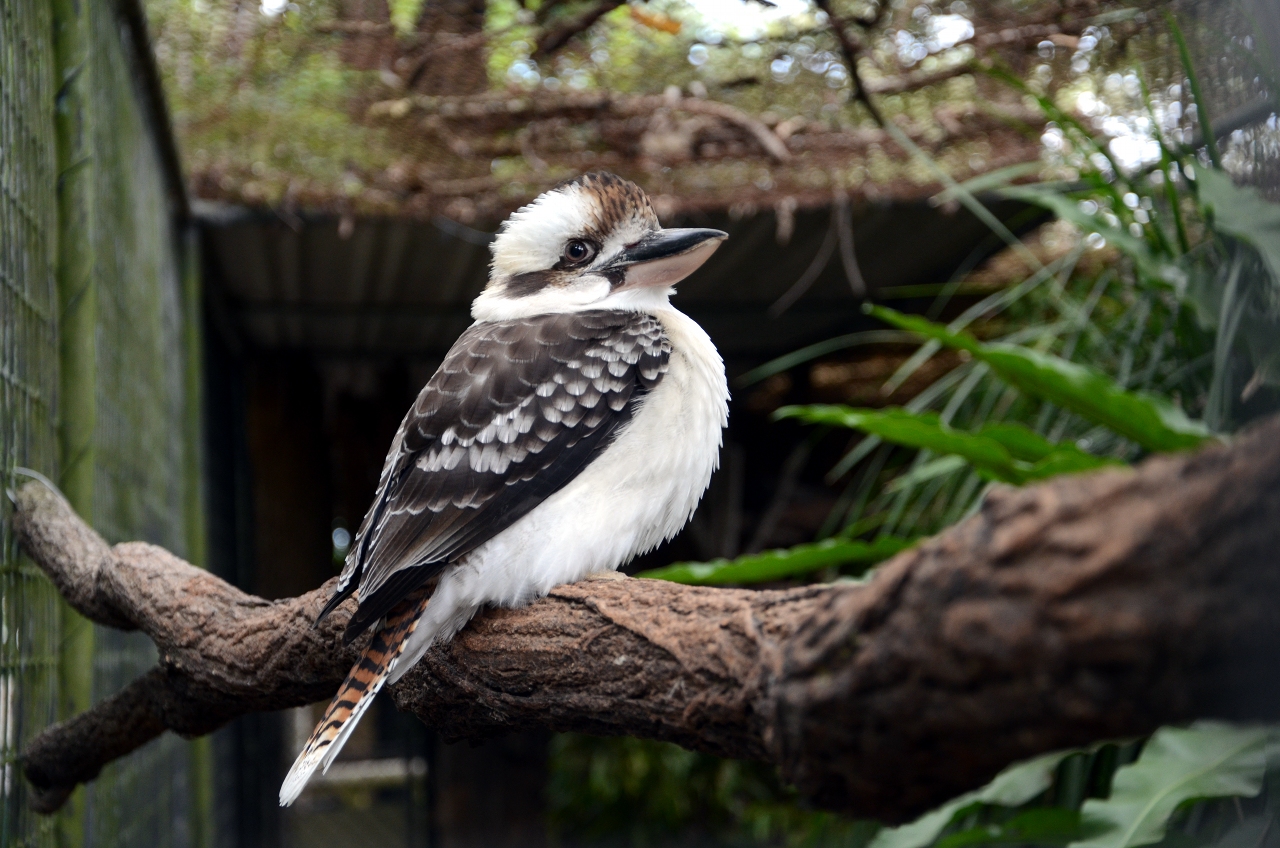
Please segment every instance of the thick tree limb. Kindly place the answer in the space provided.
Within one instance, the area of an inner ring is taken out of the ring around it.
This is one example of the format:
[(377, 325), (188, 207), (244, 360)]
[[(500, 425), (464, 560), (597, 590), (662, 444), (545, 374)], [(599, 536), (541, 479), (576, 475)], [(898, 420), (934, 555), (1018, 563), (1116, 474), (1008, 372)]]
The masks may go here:
[[(1010, 761), (1103, 738), (1147, 733), (1161, 724), (1205, 716), (1254, 719), (1280, 715), (1274, 672), (1280, 636), (1280, 418), (1224, 446), (1150, 460), (1135, 472), (1116, 470), (991, 493), (979, 514), (884, 565), (866, 585), (813, 586), (785, 591), (708, 590), (637, 579), (595, 580), (563, 587), (527, 609), (484, 613), (449, 645), (433, 650), (394, 690), (395, 701), (449, 737), (480, 737), (533, 726), (664, 739), (725, 756), (770, 760), (816, 803), (857, 814), (898, 821), (983, 782)], [(310, 626), (328, 588), (274, 604), (252, 597), (152, 546), (135, 543), (107, 547), (53, 492), (31, 483), (19, 492), (15, 528), (24, 547), (75, 607), (101, 624), (136, 626), (157, 642), (160, 666), (92, 711), (43, 732), (23, 753), (24, 769), (46, 811), (109, 761), (167, 729), (186, 735), (204, 734), (237, 715), (324, 700), (334, 691), (360, 645), (344, 650), (339, 639), (349, 606), (316, 630)]]

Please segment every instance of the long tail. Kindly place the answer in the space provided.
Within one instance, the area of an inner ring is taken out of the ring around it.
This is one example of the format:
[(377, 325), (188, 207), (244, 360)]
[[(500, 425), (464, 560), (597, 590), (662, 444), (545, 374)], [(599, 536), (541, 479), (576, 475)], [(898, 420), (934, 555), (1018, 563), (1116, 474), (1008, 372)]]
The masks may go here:
[(338, 754), (366, 710), (394, 668), (406, 641), (413, 632), (429, 600), (428, 590), (424, 587), (408, 596), (389, 612), (358, 662), (354, 665), (286, 777), (280, 791), (280, 806), (288, 806), (296, 799), (317, 767), (322, 766), (324, 773)]

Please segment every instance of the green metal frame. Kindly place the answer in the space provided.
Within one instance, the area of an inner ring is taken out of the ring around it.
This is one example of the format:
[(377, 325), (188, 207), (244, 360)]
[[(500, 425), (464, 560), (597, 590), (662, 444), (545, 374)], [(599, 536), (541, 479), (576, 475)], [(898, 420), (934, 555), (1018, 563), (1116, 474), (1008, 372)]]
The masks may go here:
[[(59, 410), (60, 488), (81, 515), (93, 515), (94, 473), (94, 438), (96, 419), (96, 290), (94, 274), (94, 158), (90, 75), (92, 71), (89, 11), (84, 0), (56, 0), (53, 6), (55, 71), (58, 85), (54, 109), (57, 146), (59, 345), (60, 353)], [(94, 632), (91, 623), (63, 603), (61, 608), (60, 691), (59, 714), (64, 720), (92, 706)], [(77, 790), (59, 815), (58, 842), (65, 848), (77, 848), (85, 843), (87, 810), (85, 793)]]
[[(188, 561), (207, 569), (208, 544), (203, 484), (204, 446), (203, 421), (203, 340), (201, 316), (202, 285), (198, 231), (189, 225), (183, 233), (182, 253), (183, 311), (183, 343), (185, 358), (184, 424), (185, 430), (185, 484), (184, 499), (185, 529)], [(213, 754), (211, 737), (205, 736), (190, 741), (189, 764), (192, 800), (192, 844), (198, 848), (212, 848), (214, 841), (213, 825), (214, 815)]]
[[(27, 465), (55, 479), (74, 507), (111, 541), (138, 538), (161, 544), (201, 565), (206, 557), (201, 451), (201, 308), (199, 242), (186, 223), (186, 201), (139, 0), (33, 0), (0, 4), (0, 470), (8, 487), (13, 467)], [(39, 818), (25, 808), (26, 793), (16, 756), (24, 743), (51, 721), (81, 712), (155, 662), (155, 650), (144, 636), (97, 628), (63, 604), (45, 577), (16, 551), (6, 504), (0, 503), (0, 693), (7, 719), (0, 736), (5, 781), (0, 786), (0, 848), (213, 845), (212, 757), (208, 739), (188, 744), (170, 735), (106, 769), (98, 779), (77, 791), (56, 818)]]

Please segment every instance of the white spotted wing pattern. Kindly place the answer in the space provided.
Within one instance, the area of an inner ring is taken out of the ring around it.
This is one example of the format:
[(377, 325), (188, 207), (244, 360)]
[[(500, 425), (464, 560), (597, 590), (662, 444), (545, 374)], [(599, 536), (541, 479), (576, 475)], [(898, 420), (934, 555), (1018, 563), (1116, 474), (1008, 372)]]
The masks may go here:
[(578, 475), (626, 426), (643, 396), (663, 379), (672, 349), (660, 322), (649, 314), (616, 310), (595, 310), (474, 324), (459, 338), (402, 422), (382, 472), (378, 491), (353, 544), (337, 590), (322, 616), (354, 591), (360, 604), (346, 631), (349, 640), (380, 619), (395, 604), (450, 564), (508, 527)]

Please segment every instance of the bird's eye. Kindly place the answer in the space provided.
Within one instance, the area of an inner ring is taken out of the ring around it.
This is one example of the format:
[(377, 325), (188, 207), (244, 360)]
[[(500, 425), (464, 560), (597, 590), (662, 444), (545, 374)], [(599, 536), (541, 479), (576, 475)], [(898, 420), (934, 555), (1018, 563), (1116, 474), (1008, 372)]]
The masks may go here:
[(594, 246), (590, 243), (581, 239), (572, 239), (566, 244), (563, 255), (564, 259), (567, 264), (576, 265), (582, 264), (594, 257), (596, 251)]

